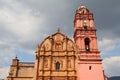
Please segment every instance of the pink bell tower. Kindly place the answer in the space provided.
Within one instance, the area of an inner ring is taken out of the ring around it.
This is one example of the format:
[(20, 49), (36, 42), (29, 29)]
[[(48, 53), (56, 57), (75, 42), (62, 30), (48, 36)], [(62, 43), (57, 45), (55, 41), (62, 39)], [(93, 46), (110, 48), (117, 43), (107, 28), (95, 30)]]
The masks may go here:
[(98, 50), (97, 40), (96, 33), (96, 29), (94, 27), (94, 22), (93, 13), (92, 13), (84, 6), (82, 6), (76, 10), (76, 12), (74, 20), (74, 40), (79, 49), (78, 50), (78, 80), (107, 80), (107, 78), (104, 74), (104, 72), (102, 68), (102, 59), (100, 57), (100, 52)]

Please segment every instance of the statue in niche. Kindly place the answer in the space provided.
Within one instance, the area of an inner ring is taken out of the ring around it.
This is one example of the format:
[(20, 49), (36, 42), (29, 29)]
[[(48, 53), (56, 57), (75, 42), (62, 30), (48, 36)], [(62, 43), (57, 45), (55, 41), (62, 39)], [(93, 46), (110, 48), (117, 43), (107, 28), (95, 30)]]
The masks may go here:
[(73, 50), (73, 44), (72, 46), (71, 42), (68, 42), (68, 50)]
[(55, 45), (55, 49), (60, 50), (62, 50), (62, 42), (58, 41), (57, 41)]
[(63, 61), (61, 59), (61, 69), (63, 66)]
[(62, 47), (63, 44), (60, 37), (58, 37), (60, 36), (56, 37), (55, 45), (55, 49), (60, 50), (62, 50), (63, 45)]
[(49, 50), (49, 44), (47, 42), (45, 45), (45, 50)]
[(43, 45), (42, 44), (41, 50), (45, 50), (45, 46)]
[(71, 68), (71, 60), (68, 60), (68, 68)]
[(48, 61), (45, 57), (44, 62), (44, 68), (47, 68), (48, 66)]

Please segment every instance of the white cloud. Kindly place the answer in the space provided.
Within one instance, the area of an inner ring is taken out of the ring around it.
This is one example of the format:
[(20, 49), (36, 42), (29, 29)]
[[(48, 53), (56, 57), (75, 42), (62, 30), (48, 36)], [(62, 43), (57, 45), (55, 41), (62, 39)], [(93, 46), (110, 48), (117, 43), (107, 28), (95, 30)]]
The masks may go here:
[[(15, 53), (16, 47), (24, 51), (22, 52), (27, 52), (28, 49), (28, 53), (33, 51), (30, 47), (32, 46), (28, 44), (35, 44), (35, 40), (39, 39), (38, 38), (38, 36), (35, 37), (34, 35), (38, 35), (36, 34), (40, 31), (38, 30), (42, 31), (44, 23), (44, 19), (45, 19), (44, 15), (40, 12), (39, 11), (33, 12), (27, 5), (23, 5), (23, 4), (15, 0), (1, 0), (0, 2), (1, 2), (5, 5), (0, 6), (0, 37), (1, 37), (0, 40), (0, 76), (4, 77), (8, 76), (6, 74), (8, 73), (6, 67), (6, 66), (10, 66), (12, 59), (12, 58), (16, 56)], [(31, 43), (32, 42), (34, 43)]]
[(106, 75), (110, 77), (111, 76), (120, 76), (120, 56), (113, 56), (115, 57), (105, 58), (103, 61), (103, 65)]
[(9, 71), (9, 67), (3, 67), (5, 68), (0, 68), (0, 79), (6, 79), (7, 74), (8, 76)]
[(117, 38), (112, 39), (104, 38), (100, 41), (98, 41), (98, 43), (100, 50), (102, 53), (106, 53), (115, 49), (116, 48), (116, 44), (118, 44), (119, 43), (120, 45), (120, 39), (119, 38), (115, 39)]
[(43, 28), (46, 28), (44, 27), (43, 27), (45, 23), (45, 16), (41, 13), (43, 12), (36, 11), (32, 12), (34, 11), (26, 5), (25, 5), (18, 1), (14, 0), (4, 0), (0, 1), (1, 2), (5, 5), (1, 6), (0, 13), (0, 27), (2, 32), (0, 33), (4, 35), (0, 35), (1, 38), (0, 41), (2, 41), (8, 44), (11, 44), (11, 46), (16, 45), (24, 47), (25, 44), (29, 44), (26, 42), (33, 42), (38, 39), (38, 36), (34, 36), (39, 34), (38, 33), (42, 32)]
[(42, 26), (38, 26), (43, 23), (44, 18), (40, 17), (41, 16), (36, 16), (29, 11), (30, 10), (25, 10), (25, 9), (23, 10), (19, 13), (14, 10), (11, 10), (11, 9), (7, 7), (6, 9), (6, 7), (0, 10), (0, 24), (1, 22), (3, 26), (0, 27), (3, 27), (7, 30), (13, 33), (14, 35), (15, 33), (17, 37), (18, 35), (18, 37), (26, 39), (30, 37), (30, 35), (34, 35), (34, 33)]
[(15, 56), (14, 52), (14, 48), (9, 46), (8, 44), (7, 47), (3, 48), (0, 49), (0, 68), (6, 66), (8, 66), (10, 63), (11, 59)]

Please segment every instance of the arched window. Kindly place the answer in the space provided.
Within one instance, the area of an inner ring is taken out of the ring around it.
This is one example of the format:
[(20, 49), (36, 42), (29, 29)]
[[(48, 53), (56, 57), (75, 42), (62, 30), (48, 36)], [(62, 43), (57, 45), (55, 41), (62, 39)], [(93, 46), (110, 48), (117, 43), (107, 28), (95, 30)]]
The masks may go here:
[(56, 65), (56, 70), (60, 70), (60, 64), (57, 60)]
[(86, 51), (90, 51), (90, 42), (89, 38), (85, 38), (85, 49)]

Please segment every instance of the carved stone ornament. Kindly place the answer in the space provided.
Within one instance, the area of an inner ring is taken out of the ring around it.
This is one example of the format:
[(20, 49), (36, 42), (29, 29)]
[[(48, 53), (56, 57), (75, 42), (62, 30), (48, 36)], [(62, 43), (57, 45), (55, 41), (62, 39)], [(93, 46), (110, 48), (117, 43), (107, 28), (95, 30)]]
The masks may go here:
[(46, 57), (44, 60), (44, 68), (47, 68), (48, 66), (48, 61)]

